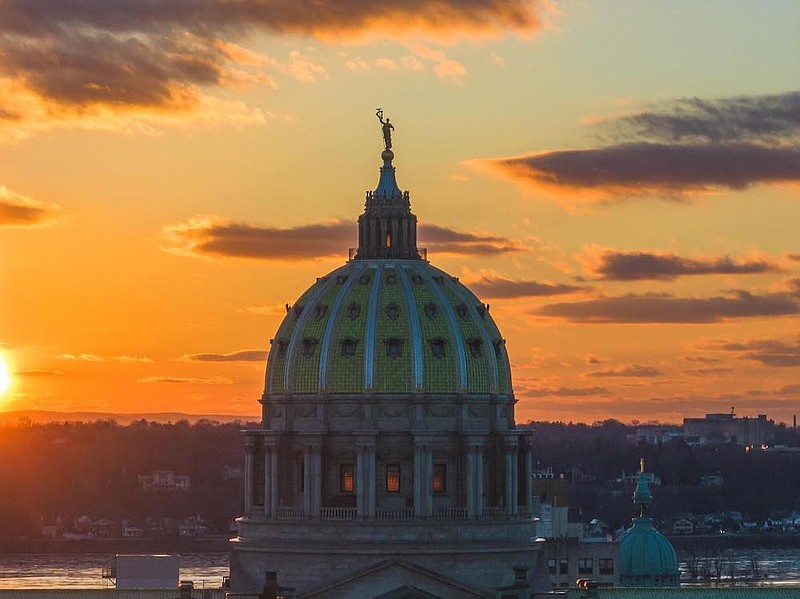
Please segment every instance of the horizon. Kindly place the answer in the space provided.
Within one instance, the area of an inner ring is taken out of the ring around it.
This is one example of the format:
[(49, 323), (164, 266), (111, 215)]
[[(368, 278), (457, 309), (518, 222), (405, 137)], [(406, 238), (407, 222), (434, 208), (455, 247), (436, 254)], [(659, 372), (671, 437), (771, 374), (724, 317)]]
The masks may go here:
[[(17, 410), (15, 411), (0, 412), (0, 426), (17, 426), (26, 418), (30, 418), (30, 424), (39, 425), (73, 423), (92, 423), (110, 420), (122, 425), (127, 425), (142, 419), (163, 424), (174, 424), (183, 420), (194, 421), (206, 420), (220, 424), (239, 422), (248, 423), (260, 423), (261, 419), (260, 415), (212, 414), (173, 412), (93, 412), (89, 411), (61, 412), (46, 410)], [(516, 424), (526, 426), (539, 423), (548, 424), (580, 425), (594, 427), (610, 422), (616, 422), (627, 427), (657, 426), (682, 427), (684, 422), (642, 421), (623, 421), (611, 418), (589, 422), (568, 420), (530, 420)], [(774, 421), (776, 425), (782, 425), (788, 428), (792, 426), (792, 422), (769, 419)], [(739, 418), (756, 418), (756, 415), (735, 415)], [(71, 416), (87, 418), (71, 420)], [(688, 416), (685, 418), (696, 418), (699, 416)]]
[(577, 0), (460, 3), (454, 0), (374, 6), (355, 0), (320, 6), (311, 20), (301, 2), (252, 8), (211, 0), (192, 14), (169, 10), (162, 1), (132, 6), (124, 19), (110, 8), (96, 10), (44, 0), (34, 16), (23, 2), (0, 3), (0, 395), (0, 413), (50, 409), (58, 412), (258, 414), (269, 344), (286, 310), (313, 282), (347, 260), (366, 190), (377, 185), (382, 143), (377, 107), (392, 121), (397, 181), (408, 192), (430, 262), (458, 278), (491, 308), (511, 358), (517, 421), (675, 421), (731, 409), (789, 424), (800, 407), (800, 251), (794, 226), (800, 216), (800, 92), (796, 60), (800, 53), (800, 4), (790, 1), (588, 3)]

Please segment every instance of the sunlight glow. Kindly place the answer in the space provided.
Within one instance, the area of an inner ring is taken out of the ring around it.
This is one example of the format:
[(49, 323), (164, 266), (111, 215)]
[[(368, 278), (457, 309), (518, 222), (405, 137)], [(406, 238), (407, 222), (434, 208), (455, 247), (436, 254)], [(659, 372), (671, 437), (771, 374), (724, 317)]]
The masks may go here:
[(5, 362), (0, 355), (0, 398), (7, 391), (10, 386), (11, 382), (11, 377)]

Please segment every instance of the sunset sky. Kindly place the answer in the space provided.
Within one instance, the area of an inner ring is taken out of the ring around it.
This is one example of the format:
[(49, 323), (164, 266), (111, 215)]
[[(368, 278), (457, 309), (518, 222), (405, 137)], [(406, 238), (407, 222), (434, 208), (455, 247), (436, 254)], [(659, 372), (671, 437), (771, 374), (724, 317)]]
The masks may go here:
[(800, 410), (800, 7), (796, 0), (604, 0), (396, 0), (388, 3), (362, 0), (0, 0), (0, 390), (6, 366), (11, 386), (0, 396), (0, 411), (32, 410), (230, 414), (257, 418), (267, 349), (285, 310), (309, 285), (347, 259), (366, 191), (376, 186), (382, 145), (375, 109), (382, 106), (393, 124), (398, 183), (409, 192), (430, 262), (461, 278), (487, 303), (507, 340), (517, 399), (517, 420), (668, 420), (730, 410), (788, 421)]

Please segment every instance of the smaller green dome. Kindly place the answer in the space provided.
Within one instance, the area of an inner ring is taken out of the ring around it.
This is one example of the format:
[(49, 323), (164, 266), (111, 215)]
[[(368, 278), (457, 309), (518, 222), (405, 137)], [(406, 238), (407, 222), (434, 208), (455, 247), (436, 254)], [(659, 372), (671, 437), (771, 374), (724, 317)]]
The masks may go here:
[(620, 539), (620, 586), (650, 587), (665, 586), (680, 586), (680, 575), (677, 557), (674, 547), (653, 525), (652, 519), (645, 517), (639, 517), (634, 519), (632, 527), (627, 530)]
[(640, 507), (640, 516), (633, 520), (633, 525), (620, 538), (620, 586), (637, 587), (671, 587), (680, 585), (680, 575), (677, 557), (674, 547), (655, 527), (651, 518), (647, 517), (647, 507), (654, 501), (647, 482), (643, 458), (640, 463), (640, 472), (633, 498), (634, 503)]

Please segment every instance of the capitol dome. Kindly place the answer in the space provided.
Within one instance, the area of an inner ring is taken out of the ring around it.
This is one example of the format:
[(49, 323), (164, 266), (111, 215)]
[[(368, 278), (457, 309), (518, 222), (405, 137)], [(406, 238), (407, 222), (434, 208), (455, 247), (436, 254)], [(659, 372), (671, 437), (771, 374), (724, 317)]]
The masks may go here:
[(365, 210), (359, 222), (359, 246), (350, 262), (319, 279), (290, 307), (271, 344), (265, 387), (266, 396), (397, 394), (444, 394), (494, 396), (512, 394), (509, 364), (502, 336), (484, 304), (456, 278), (430, 265), (416, 246), (416, 217), (410, 212), (409, 195), (400, 191), (396, 183), (391, 151), (384, 151), (379, 186), (367, 195)]
[(439, 597), (486, 597), (512, 584), (528, 590), (540, 565), (535, 513), (532, 431), (516, 429), (510, 366), (503, 339), (486, 306), (456, 278), (429, 264), (425, 250), (417, 247), (417, 217), (411, 212), (409, 193), (400, 190), (396, 180), (390, 123), (379, 111), (384, 139), (378, 186), (367, 193), (363, 212), (358, 219), (358, 244), (345, 264), (316, 280), (288, 309), (271, 342), (263, 390), (261, 427), (245, 431), (244, 515), (237, 522), (238, 533), (231, 546), (231, 590), (242, 594), (260, 589), (265, 570), (279, 571), (281, 583), (295, 589), (300, 596), (317, 598), (412, 596)]

